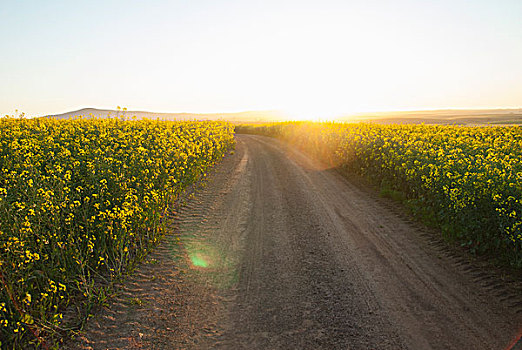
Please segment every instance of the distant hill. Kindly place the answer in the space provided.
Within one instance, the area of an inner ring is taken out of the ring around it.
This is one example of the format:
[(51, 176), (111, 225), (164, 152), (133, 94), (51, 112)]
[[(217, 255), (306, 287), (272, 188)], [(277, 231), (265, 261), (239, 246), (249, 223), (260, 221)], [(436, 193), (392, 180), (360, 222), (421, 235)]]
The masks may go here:
[[(480, 109), (466, 110), (454, 109), (386, 112), (364, 113), (346, 115), (336, 118), (337, 121), (350, 122), (367, 122), (383, 124), (428, 124), (451, 125), (451, 124), (472, 126), (489, 124), (494, 125), (522, 125), (522, 108), (516, 109)], [(270, 110), (266, 111), (250, 111), (231, 113), (161, 113), (142, 111), (123, 111), (91, 108), (86, 108), (56, 115), (47, 115), (46, 118), (69, 119), (81, 116), (85, 118), (114, 118), (131, 119), (135, 117), (139, 119), (182, 120), (224, 120), (234, 123), (260, 123), (291, 120), (292, 118), (283, 112)]]
[(275, 121), (288, 118), (282, 112), (274, 111), (250, 111), (231, 113), (161, 113), (142, 111), (123, 111), (104, 109), (88, 108), (84, 108), (79, 110), (53, 115), (43, 116), (46, 118), (69, 119), (81, 116), (85, 118), (103, 118), (101, 119), (111, 118), (134, 119), (132, 118), (141, 119), (180, 120), (224, 120), (232, 122), (252, 122)]

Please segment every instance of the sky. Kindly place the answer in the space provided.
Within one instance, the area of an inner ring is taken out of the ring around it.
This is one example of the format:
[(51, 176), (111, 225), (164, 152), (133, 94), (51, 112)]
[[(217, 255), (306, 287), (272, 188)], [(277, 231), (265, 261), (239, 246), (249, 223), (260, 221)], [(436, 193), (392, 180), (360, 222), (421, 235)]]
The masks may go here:
[(205, 0), (91, 1), (24, 0), (14, 1), (0, 0), (0, 115), (13, 115), (17, 109), (31, 116), (61, 113), (86, 107), (107, 108), (125, 107), (129, 109), (162, 112), (233, 112), (251, 110), (284, 110), (296, 116), (323, 117), (356, 112), (456, 108), (522, 107), (522, 0), (349, 0), (339, 1), (273, 0), (253, 1)]

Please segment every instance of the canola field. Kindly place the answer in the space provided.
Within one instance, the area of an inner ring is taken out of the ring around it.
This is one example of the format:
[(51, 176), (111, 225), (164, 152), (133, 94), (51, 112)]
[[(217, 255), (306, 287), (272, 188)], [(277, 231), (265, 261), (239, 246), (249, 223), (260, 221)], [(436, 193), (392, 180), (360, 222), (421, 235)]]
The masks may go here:
[(111, 284), (156, 243), (163, 233), (162, 216), (186, 188), (203, 176), (234, 145), (233, 128), (230, 124), (221, 122), (166, 122), (160, 121), (78, 120), (62, 121), (50, 119), (36, 119), (30, 120), (5, 118), (0, 120), (0, 338), (3, 346), (18, 348), (40, 343), (45, 339), (52, 339), (54, 334), (68, 326), (64, 319), (71, 322), (89, 312), (89, 307), (104, 300)]
[(487, 253), (517, 267), (522, 267), (522, 127), (477, 127), (410, 125), (383, 125), (364, 123), (355, 124), (294, 122), (259, 125), (243, 125), (236, 127), (236, 132), (265, 135), (279, 138), (295, 145), (309, 154), (349, 173), (357, 173), (379, 187), (381, 192), (405, 203), (415, 215), (427, 223), (440, 229), (445, 238), (466, 247), (473, 253)]

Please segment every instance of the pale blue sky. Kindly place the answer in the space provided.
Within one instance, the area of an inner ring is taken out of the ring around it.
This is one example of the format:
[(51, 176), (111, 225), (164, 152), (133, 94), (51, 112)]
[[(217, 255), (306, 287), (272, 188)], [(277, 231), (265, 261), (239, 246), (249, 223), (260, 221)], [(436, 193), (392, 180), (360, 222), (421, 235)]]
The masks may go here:
[(34, 115), (57, 113), (85, 107), (114, 108), (118, 105), (133, 109), (157, 111), (219, 112), (264, 109), (281, 109), (303, 114), (328, 115), (361, 111), (446, 108), (522, 107), (522, 0), (449, 0), (427, 1), (399, 0), (323, 1), (196, 1), (22, 1), (0, 1), (0, 115), (13, 114), (15, 109)]

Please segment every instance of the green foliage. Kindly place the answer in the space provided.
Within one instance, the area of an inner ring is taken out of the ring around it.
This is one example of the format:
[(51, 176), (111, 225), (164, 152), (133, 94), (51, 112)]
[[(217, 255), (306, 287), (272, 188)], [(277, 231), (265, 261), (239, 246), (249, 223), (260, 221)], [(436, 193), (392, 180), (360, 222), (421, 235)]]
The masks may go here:
[(193, 183), (227, 152), (234, 142), (232, 125), (219, 122), (179, 122), (100, 120), (84, 120), (60, 121), (49, 119), (7, 119), (0, 119), (0, 338), (4, 346), (20, 348), (49, 337), (63, 327), (62, 314), (64, 310), (75, 310), (77, 305), (87, 313), (92, 305), (106, 300), (108, 287), (158, 241), (163, 232), (162, 218), (166, 210), (186, 187)]

